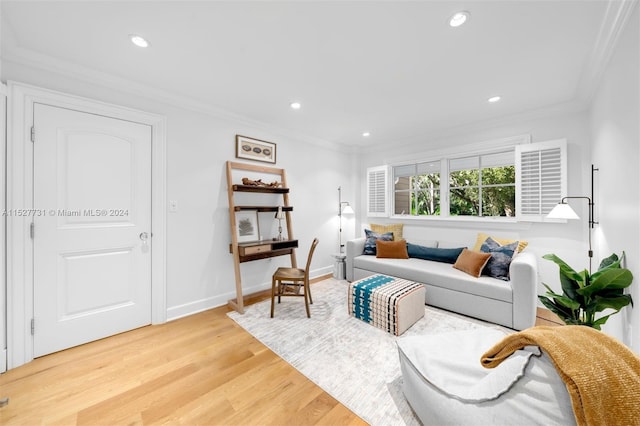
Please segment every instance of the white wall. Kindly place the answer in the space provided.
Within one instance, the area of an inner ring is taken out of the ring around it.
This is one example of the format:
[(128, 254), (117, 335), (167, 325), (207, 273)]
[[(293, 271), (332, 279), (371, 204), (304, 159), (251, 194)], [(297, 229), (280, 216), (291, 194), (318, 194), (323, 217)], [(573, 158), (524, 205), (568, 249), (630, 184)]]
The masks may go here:
[[(167, 200), (177, 200), (178, 212), (167, 214), (167, 316), (171, 319), (223, 304), (229, 299), (235, 297), (235, 282), (232, 257), (229, 251), (230, 236), (225, 168), (226, 160), (235, 160), (235, 134), (241, 134), (277, 143), (277, 167), (286, 169), (288, 183), (291, 189), (290, 199), (294, 209), (292, 215), (294, 235), (301, 243), (297, 252), (298, 262), (304, 264), (311, 241), (316, 235), (320, 240), (312, 266), (315, 275), (332, 272), (333, 262), (331, 254), (337, 252), (337, 187), (342, 185), (344, 199), (354, 199), (354, 174), (350, 155), (330, 144), (310, 144), (276, 130), (221, 118), (202, 112), (197, 112), (148, 98), (143, 95), (132, 95), (128, 87), (109, 87), (51, 72), (4, 61), (2, 69), (1, 81), (13, 80), (167, 116)], [(246, 294), (270, 287), (271, 276), (277, 266), (288, 265), (288, 256), (242, 264), (243, 284)], [(277, 225), (275, 220), (265, 226), (262, 235), (276, 236)]]
[[(450, 146), (480, 143), (530, 133), (533, 142), (566, 138), (568, 145), (568, 193), (582, 195), (591, 189), (588, 180), (589, 144), (590, 138), (587, 112), (570, 112), (561, 107), (546, 111), (508, 119), (498, 122), (475, 126), (453, 133), (430, 138), (425, 136), (424, 142), (401, 146), (389, 141), (390, 149), (361, 153), (360, 173), (363, 177), (367, 167), (411, 160), (430, 160), (429, 151)], [(496, 224), (488, 222), (479, 224), (406, 220), (406, 225), (411, 234), (423, 239), (432, 239), (473, 244), (479, 231), (498, 236), (526, 240), (530, 243), (526, 251), (532, 251), (538, 256), (541, 281), (561, 292), (556, 264), (541, 258), (544, 254), (555, 253), (577, 269), (588, 268), (587, 222), (587, 203), (571, 203), (583, 220), (560, 224), (523, 223), (513, 224)], [(372, 222), (399, 222), (394, 219), (385, 220), (366, 217), (364, 186), (359, 210), (360, 227)], [(544, 294), (544, 287), (540, 284), (538, 294)]]
[(599, 225), (596, 234), (596, 256), (603, 258), (614, 252), (618, 254), (625, 250), (627, 266), (636, 276), (630, 290), (636, 308), (627, 307), (619, 314), (611, 318), (603, 329), (631, 346), (636, 353), (640, 353), (640, 172), (640, 120), (640, 19), (637, 7), (619, 40), (617, 48), (607, 68), (592, 104), (590, 114), (593, 138), (591, 157), (594, 164), (598, 168), (595, 201), (597, 205)]

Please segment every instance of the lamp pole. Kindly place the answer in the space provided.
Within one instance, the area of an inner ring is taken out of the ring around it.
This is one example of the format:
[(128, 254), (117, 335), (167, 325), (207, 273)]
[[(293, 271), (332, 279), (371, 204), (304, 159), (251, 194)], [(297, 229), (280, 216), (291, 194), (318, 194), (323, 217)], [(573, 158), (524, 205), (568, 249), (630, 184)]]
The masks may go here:
[(341, 190), (341, 186), (338, 187), (339, 199), (338, 211), (339, 221), (339, 253), (343, 253), (342, 234), (342, 211)]

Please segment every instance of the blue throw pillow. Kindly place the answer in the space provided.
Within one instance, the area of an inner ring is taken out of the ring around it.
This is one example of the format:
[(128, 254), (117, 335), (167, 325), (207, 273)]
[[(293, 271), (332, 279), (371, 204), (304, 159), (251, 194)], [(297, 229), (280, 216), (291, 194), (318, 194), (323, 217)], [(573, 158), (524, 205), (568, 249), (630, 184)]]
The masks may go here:
[(409, 257), (419, 258), (421, 259), (453, 264), (455, 263), (458, 257), (464, 248), (441, 248), (427, 247), (409, 243), (407, 243), (407, 249)]
[(485, 253), (490, 253), (491, 255), (481, 274), (507, 281), (509, 280), (509, 267), (512, 259), (518, 247), (519, 242), (517, 241), (510, 244), (501, 246), (501, 245), (490, 237), (489, 236), (481, 246), (481, 251)]
[(376, 249), (376, 240), (389, 241), (393, 241), (393, 233), (391, 232), (386, 233), (382, 234), (379, 234), (368, 229), (365, 229), (365, 233), (366, 239), (363, 254), (368, 255), (376, 255), (377, 250)]

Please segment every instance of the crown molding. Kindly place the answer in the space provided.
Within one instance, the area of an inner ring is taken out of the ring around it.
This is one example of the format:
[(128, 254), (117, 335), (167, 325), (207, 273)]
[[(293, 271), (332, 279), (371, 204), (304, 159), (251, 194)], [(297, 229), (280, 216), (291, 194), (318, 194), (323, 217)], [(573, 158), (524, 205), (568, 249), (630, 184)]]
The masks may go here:
[(409, 147), (413, 145), (420, 145), (423, 149), (427, 146), (431, 145), (436, 149), (446, 145), (448, 140), (455, 138), (460, 138), (472, 134), (487, 130), (540, 119), (550, 118), (573, 113), (577, 113), (587, 110), (588, 105), (584, 102), (577, 100), (573, 100), (522, 112), (503, 116), (497, 118), (453, 126), (417, 136), (410, 137), (391, 141), (386, 141), (376, 145), (362, 146), (357, 147), (359, 153), (370, 152), (382, 152), (388, 150), (391, 142), (393, 142), (393, 150), (404, 147)]
[(597, 90), (603, 75), (606, 70), (613, 55), (619, 39), (625, 28), (639, 1), (637, 0), (609, 0), (606, 12), (603, 18), (595, 44), (580, 79), (577, 90), (577, 98), (585, 103), (590, 103)]
[(199, 113), (242, 126), (252, 127), (276, 136), (281, 136), (301, 142), (341, 152), (350, 151), (348, 146), (298, 133), (293, 130), (276, 126), (228, 111), (211, 104), (183, 95), (126, 79), (91, 68), (76, 64), (13, 45), (5, 45), (0, 54), (0, 59), (4, 63), (11, 63), (41, 71), (54, 73), (70, 79), (136, 96), (186, 110)]

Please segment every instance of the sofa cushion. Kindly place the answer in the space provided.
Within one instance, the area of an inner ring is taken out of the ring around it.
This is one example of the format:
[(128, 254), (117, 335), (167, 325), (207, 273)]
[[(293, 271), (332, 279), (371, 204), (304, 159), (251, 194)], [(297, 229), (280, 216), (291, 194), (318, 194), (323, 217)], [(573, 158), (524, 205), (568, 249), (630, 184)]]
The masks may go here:
[[(512, 303), (512, 292), (510, 283), (486, 276), (476, 278), (454, 268), (450, 264), (413, 258), (405, 259), (386, 259), (360, 255), (353, 258), (353, 268), (398, 277), (434, 286), (481, 296)], [(427, 291), (427, 302), (429, 296)]]
[(366, 239), (365, 241), (363, 254), (370, 255), (376, 255), (376, 242), (379, 238), (384, 241), (393, 241), (393, 234), (391, 233), (379, 234), (368, 229), (365, 229), (365, 233)]
[[(483, 243), (490, 237), (500, 245), (507, 245), (517, 241), (512, 239), (507, 239), (490, 236), (485, 233), (478, 233), (476, 241), (473, 248), (474, 251), (480, 251)], [(517, 252), (522, 252), (527, 246), (529, 242), (520, 240), (518, 243), (518, 247)]]
[(456, 248), (441, 248), (427, 247), (411, 243), (407, 243), (407, 248), (408, 256), (421, 259), (454, 264), (464, 247)]
[(384, 234), (389, 232), (393, 233), (393, 240), (395, 241), (404, 239), (403, 236), (403, 226), (402, 222), (397, 224), (388, 224), (384, 225), (380, 224), (370, 224), (371, 230), (379, 234)]
[(378, 239), (376, 242), (376, 257), (381, 258), (409, 259), (407, 251), (407, 244), (405, 240), (393, 241), (385, 241)]
[(503, 280), (509, 280), (509, 267), (512, 259), (517, 249), (519, 242), (517, 241), (507, 245), (501, 245), (490, 237), (481, 245), (481, 251), (484, 253), (490, 253), (491, 257), (483, 269), (482, 274)]
[(483, 269), (490, 259), (492, 254), (488, 253), (483, 253), (472, 251), (467, 249), (463, 249), (453, 266), (453, 267), (466, 273), (474, 277), (480, 277)]

